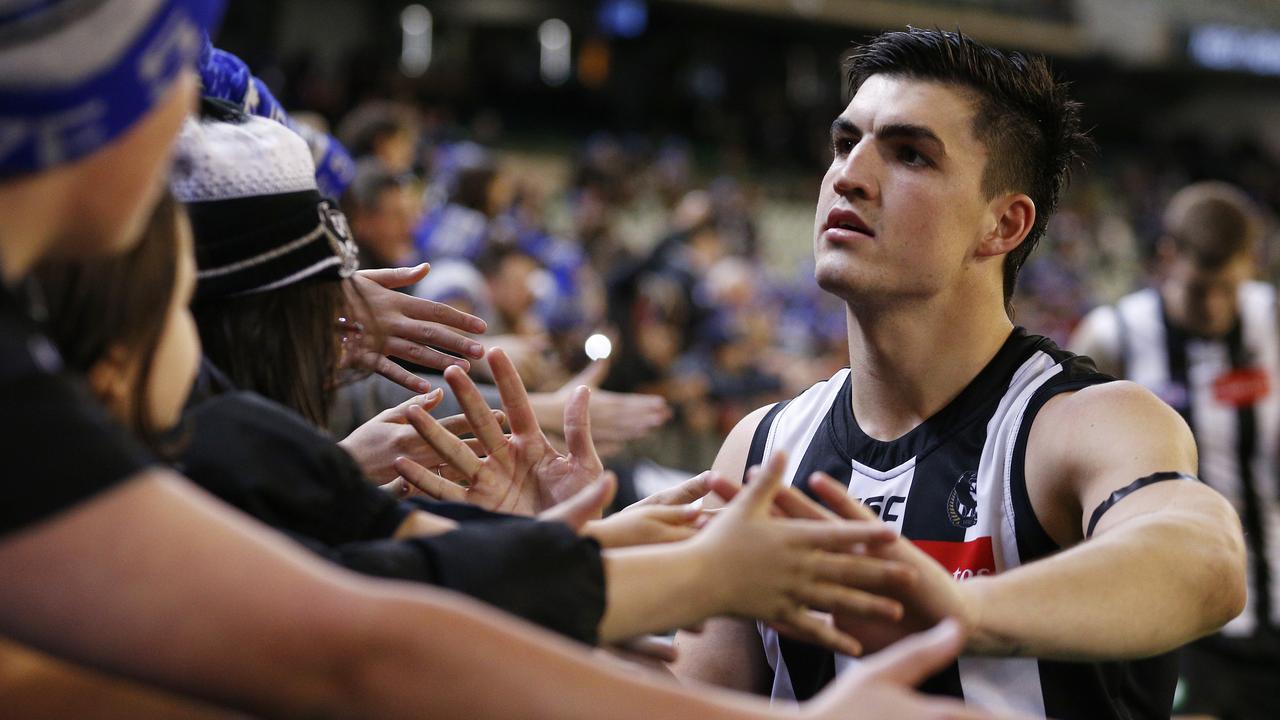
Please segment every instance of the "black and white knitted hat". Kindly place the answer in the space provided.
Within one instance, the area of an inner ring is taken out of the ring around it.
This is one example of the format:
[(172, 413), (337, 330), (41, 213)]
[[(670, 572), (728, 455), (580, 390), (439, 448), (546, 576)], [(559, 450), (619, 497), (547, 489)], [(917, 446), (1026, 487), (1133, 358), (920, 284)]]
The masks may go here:
[(344, 215), (318, 192), (311, 153), (303, 139), (284, 125), (269, 119), (244, 114), (229, 106), (206, 100), (202, 117), (189, 119), (179, 134), (170, 185), (175, 198), (186, 205), (194, 230), (198, 271), (196, 301), (263, 292), (298, 283), (347, 278), (357, 269), (357, 251)]

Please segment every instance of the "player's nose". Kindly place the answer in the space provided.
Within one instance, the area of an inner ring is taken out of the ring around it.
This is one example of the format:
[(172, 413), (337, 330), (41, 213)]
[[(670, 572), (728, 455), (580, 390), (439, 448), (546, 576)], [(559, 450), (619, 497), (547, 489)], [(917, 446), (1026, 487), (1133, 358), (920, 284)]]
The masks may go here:
[(847, 155), (837, 160), (834, 175), (831, 179), (834, 191), (843, 196), (864, 199), (874, 199), (878, 194), (879, 183), (878, 178), (880, 163), (869, 138), (862, 138)]

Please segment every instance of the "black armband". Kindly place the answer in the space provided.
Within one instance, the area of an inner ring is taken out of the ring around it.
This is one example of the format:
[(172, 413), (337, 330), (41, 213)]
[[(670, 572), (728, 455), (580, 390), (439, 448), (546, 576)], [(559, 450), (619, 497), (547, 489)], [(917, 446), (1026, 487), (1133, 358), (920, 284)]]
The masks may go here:
[(1085, 537), (1090, 537), (1103, 514), (1121, 500), (1135, 491), (1155, 483), (1170, 480), (1183, 480), (1200, 481), (1196, 477), (1182, 472), (1166, 471), (1152, 474), (1138, 479), (1126, 486), (1115, 491), (1094, 510), (1088, 525)]

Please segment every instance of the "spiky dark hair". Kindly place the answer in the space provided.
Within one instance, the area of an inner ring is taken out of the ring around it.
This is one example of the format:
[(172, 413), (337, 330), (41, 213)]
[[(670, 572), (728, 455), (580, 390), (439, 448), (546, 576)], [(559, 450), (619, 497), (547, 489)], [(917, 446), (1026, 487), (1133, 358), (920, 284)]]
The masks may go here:
[(887, 32), (854, 49), (846, 67), (850, 91), (855, 92), (872, 75), (890, 75), (952, 84), (972, 92), (974, 100), (973, 134), (987, 148), (988, 160), (983, 177), (983, 190), (989, 198), (1004, 192), (1026, 193), (1036, 205), (1036, 218), (1025, 240), (1005, 257), (1003, 280), (1006, 309), (1012, 317), (1012, 297), (1018, 273), (1041, 237), (1068, 181), (1071, 169), (1094, 146), (1081, 126), (1079, 103), (1069, 98), (1067, 84), (1057, 81), (1043, 57), (1002, 51), (977, 42), (957, 31), (910, 28), (904, 31)]

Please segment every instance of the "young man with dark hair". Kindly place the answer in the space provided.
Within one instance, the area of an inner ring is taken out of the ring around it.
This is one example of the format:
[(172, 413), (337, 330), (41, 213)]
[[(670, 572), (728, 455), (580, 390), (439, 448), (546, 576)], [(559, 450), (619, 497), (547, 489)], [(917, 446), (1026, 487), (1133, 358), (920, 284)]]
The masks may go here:
[(415, 254), (412, 232), (417, 219), (417, 207), (409, 189), (401, 178), (388, 171), (379, 160), (366, 158), (358, 162), (353, 182), (344, 194), (342, 206), (350, 218), (352, 232), (360, 252), (360, 266), (364, 268), (382, 268), (403, 266), (413, 261)]
[[(1064, 718), (1167, 717), (1175, 679), (1168, 651), (1220, 627), (1240, 612), (1245, 596), (1240, 526), (1228, 502), (1200, 482), (1184, 482), (1196, 472), (1196, 449), (1184, 421), (1144, 388), (1099, 374), (1090, 362), (1012, 325), (1009, 301), (1021, 263), (1042, 234), (1073, 161), (1089, 143), (1080, 129), (1079, 111), (1042, 60), (983, 46), (958, 33), (913, 29), (883, 34), (855, 51), (848, 74), (854, 97), (832, 126), (833, 160), (820, 187), (815, 222), (816, 281), (847, 304), (850, 367), (791, 400), (755, 411), (734, 429), (717, 458), (715, 469), (731, 478), (785, 448), (790, 458), (784, 479), (828, 504), (791, 503), (791, 513), (878, 518), (901, 533), (884, 553), (914, 566), (913, 580), (862, 573), (847, 583), (901, 600), (906, 614), (897, 623), (839, 614), (833, 620), (871, 650), (951, 614), (971, 630), (965, 656), (922, 687), (984, 706)], [(803, 701), (857, 661), (782, 637), (770, 627), (725, 619), (710, 622), (702, 636), (680, 635), (677, 671), (686, 677)]]
[(387, 171), (397, 176), (410, 172), (413, 168), (417, 143), (417, 124), (411, 109), (396, 103), (385, 101), (367, 101), (354, 109), (339, 123), (337, 135), (349, 152), (358, 160), (372, 158), (383, 164)]
[(1183, 649), (1180, 662), (1187, 691), (1183, 712), (1244, 719), (1280, 717), (1280, 696), (1274, 690), (1280, 670), (1280, 591), (1277, 587), (1280, 557), (1280, 489), (1274, 481), (1280, 459), (1276, 438), (1280, 430), (1280, 329), (1275, 288), (1257, 280), (1257, 249), (1262, 231), (1261, 212), (1241, 190), (1222, 182), (1198, 182), (1176, 192), (1165, 211), (1163, 235), (1157, 246), (1161, 277), (1157, 286), (1135, 292), (1087, 315), (1071, 341), (1072, 349), (1089, 354), (1106, 371), (1147, 387), (1176, 410), (1191, 427), (1200, 448), (1199, 477), (1226, 496), (1240, 513), (1248, 545), (1249, 597), (1244, 612), (1217, 633)]

